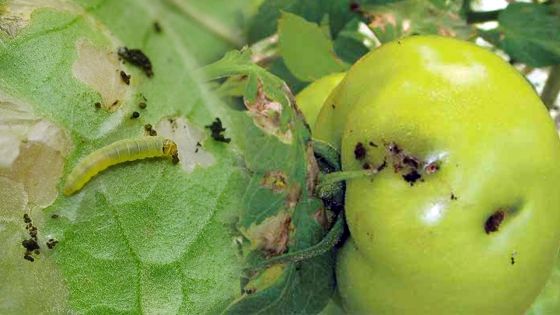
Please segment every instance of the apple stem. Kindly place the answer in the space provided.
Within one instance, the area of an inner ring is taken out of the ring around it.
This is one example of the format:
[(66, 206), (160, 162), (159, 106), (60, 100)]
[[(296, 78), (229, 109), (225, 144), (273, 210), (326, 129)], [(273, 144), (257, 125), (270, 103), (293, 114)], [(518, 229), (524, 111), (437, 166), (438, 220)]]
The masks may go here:
[(322, 175), (319, 178), (319, 182), (316, 188), (318, 192), (326, 187), (330, 186), (336, 183), (352, 179), (358, 178), (369, 177), (378, 173), (379, 171), (376, 169), (368, 169), (366, 170), (346, 171), (342, 171), (334, 172)]
[(276, 256), (269, 259), (256, 266), (248, 268), (249, 271), (256, 272), (270, 267), (274, 265), (292, 263), (298, 262), (310, 259), (326, 253), (339, 243), (345, 231), (345, 221), (344, 216), (342, 213), (338, 215), (337, 219), (330, 230), (320, 242), (308, 248), (288, 253), (280, 256)]

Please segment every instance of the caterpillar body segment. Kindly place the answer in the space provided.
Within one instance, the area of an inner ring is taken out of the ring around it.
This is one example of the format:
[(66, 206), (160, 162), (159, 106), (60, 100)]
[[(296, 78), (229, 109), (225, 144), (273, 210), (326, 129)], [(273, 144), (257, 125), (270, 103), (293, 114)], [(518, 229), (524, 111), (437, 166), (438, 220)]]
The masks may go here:
[(136, 139), (130, 139), (120, 140), (106, 146), (91, 153), (81, 160), (74, 168), (68, 176), (65, 185), (63, 189), (63, 193), (68, 196), (78, 191), (93, 177), (100, 172), (113, 165), (129, 161), (154, 157), (160, 157), (167, 156), (172, 157), (174, 163), (178, 163), (178, 155), (177, 146), (173, 140), (157, 137), (144, 137)]

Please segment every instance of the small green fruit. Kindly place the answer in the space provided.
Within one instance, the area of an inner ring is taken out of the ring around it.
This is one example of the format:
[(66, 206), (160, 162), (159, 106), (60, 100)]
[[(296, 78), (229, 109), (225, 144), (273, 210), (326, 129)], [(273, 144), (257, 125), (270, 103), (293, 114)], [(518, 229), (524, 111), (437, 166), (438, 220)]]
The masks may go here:
[(344, 306), (350, 314), (522, 314), (531, 304), (546, 282), (558, 252), (560, 237), (560, 140), (546, 109), (530, 85), (516, 70), (492, 53), (468, 42), (432, 36), (416, 36), (386, 44), (358, 61), (326, 102), (317, 120), (315, 137), (330, 142), (341, 149), (343, 170), (378, 169), (376, 177), (348, 180), (346, 194), (346, 215), (352, 239), (339, 254), (337, 281)]
[(316, 118), (320, 111), (323, 104), (329, 95), (345, 76), (345, 73), (337, 73), (328, 75), (317, 80), (312, 83), (299, 93), (298, 93), (295, 100), (309, 125), (313, 128)]

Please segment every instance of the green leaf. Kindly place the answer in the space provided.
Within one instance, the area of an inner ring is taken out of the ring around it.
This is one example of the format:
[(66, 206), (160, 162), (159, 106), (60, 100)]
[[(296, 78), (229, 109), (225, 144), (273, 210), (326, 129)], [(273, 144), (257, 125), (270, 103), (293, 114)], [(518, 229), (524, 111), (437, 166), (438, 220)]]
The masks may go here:
[[(320, 242), (327, 230), (317, 220), (324, 211), (322, 202), (312, 195), (315, 164), (310, 139), (310, 133), (303, 119), (295, 109), (292, 96), (281, 80), (251, 62), (251, 51), (230, 52), (221, 60), (200, 70), (208, 80), (231, 76), (242, 76), (247, 78), (244, 99), (248, 112), (238, 116), (235, 125), (244, 133), (234, 136), (243, 140), (239, 146), (245, 157), (245, 164), (251, 176), (243, 197), (243, 207), (237, 226), (247, 241), (242, 250), (248, 267), (263, 261), (267, 256), (271, 257), (308, 248)], [(334, 290), (334, 256), (331, 252), (312, 259), (274, 266), (256, 274), (251, 273), (241, 278), (244, 293), (228, 307), (226, 313), (231, 314), (265, 313), (306, 314), (318, 313), (327, 303)]]
[(350, 21), (338, 35), (334, 43), (334, 48), (338, 56), (339, 56), (345, 61), (352, 64), (372, 49), (376, 47), (377, 41), (372, 31), (362, 22), (356, 19)]
[(288, 68), (297, 78), (303, 81), (313, 81), (328, 74), (345, 71), (349, 66), (343, 62), (335, 55), (332, 42), (321, 30), (318, 25), (311, 23), (296, 15), (289, 13), (284, 13), (280, 19), (278, 27), (280, 52)]
[(249, 42), (253, 43), (259, 40), (272, 35), (277, 31), (277, 24), (282, 11), (289, 12), (298, 15), (311, 22), (319, 24), (327, 16), (330, 22), (330, 35), (335, 36), (344, 26), (349, 21), (359, 16), (350, 10), (350, 0), (266, 0), (261, 6), (258, 13), (252, 22), (249, 29)]
[[(199, 64), (214, 60), (233, 47), (231, 42), (216, 34), (216, 30), (187, 14), (170, 1), (70, 1), (28, 2), (8, 1), (0, 17), (0, 122), (3, 138), (16, 141), (9, 153), (14, 153), (15, 161), (6, 160), (4, 141), (0, 158), (0, 240), (6, 249), (0, 257), (0, 314), (129, 313), (220, 313), (239, 295), (239, 275), (243, 266), (234, 241), (239, 235), (233, 227), (242, 207), (242, 196), (249, 180), (237, 147), (240, 141), (232, 121), (238, 112), (230, 111), (194, 73)], [(164, 159), (150, 159), (117, 165), (98, 174), (76, 195), (67, 198), (58, 193), (68, 173), (85, 155), (117, 140), (144, 136), (144, 124), (152, 124), (160, 135), (173, 137), (181, 151), (181, 164), (175, 165)], [(211, 3), (194, 1), (188, 3), (225, 29), (241, 30), (233, 12), (244, 12), (244, 1), (219, 0)], [(150, 79), (138, 68), (118, 60), (117, 51), (120, 46), (141, 49), (152, 61), (154, 76)], [(23, 213), (29, 214), (37, 228), (40, 252), (32, 263), (23, 259), (24, 251), (21, 241), (30, 237), (23, 219)], [(214, 141), (205, 127), (217, 117), (221, 118), (232, 143), (226, 144)], [(129, 86), (118, 75), (121, 70), (132, 76)], [(51, 237), (59, 242), (52, 250), (45, 245)], [(136, 120), (129, 117), (135, 110), (141, 114)], [(147, 103), (146, 110), (139, 107), (141, 100)], [(156, 30), (153, 23), (158, 21), (161, 31)]]
[(503, 11), (499, 15), (498, 20), (500, 25), (499, 28), (503, 33), (504, 38), (501, 42), (500, 47), (513, 57), (517, 61), (521, 62), (534, 67), (541, 67), (560, 63), (560, 5), (549, 5), (522, 3), (512, 3)]
[(280, 57), (273, 61), (268, 68), (270, 72), (279, 77), (289, 86), (294, 94), (297, 94), (307, 86), (307, 83), (300, 80), (293, 75), (287, 67), (282, 57)]

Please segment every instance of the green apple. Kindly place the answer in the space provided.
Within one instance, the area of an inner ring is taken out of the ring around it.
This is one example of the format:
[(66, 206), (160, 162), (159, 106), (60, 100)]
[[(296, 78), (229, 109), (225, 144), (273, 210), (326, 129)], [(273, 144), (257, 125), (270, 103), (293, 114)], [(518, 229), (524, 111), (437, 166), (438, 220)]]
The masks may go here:
[(323, 104), (329, 95), (345, 76), (345, 73), (334, 73), (321, 78), (315, 81), (308, 86), (296, 95), (296, 102), (299, 108), (302, 112), (309, 125), (313, 128), (314, 124)]
[(373, 169), (378, 173), (374, 177), (354, 179), (347, 181), (345, 208), (351, 238), (338, 256), (337, 275), (340, 295), (346, 311), (352, 314), (522, 314), (540, 292), (548, 277), (558, 252), (560, 241), (560, 142), (555, 127), (544, 106), (530, 84), (513, 68), (494, 54), (473, 44), (453, 39), (431, 36), (415, 36), (384, 45), (359, 60), (328, 99), (317, 120), (314, 136), (340, 148), (343, 170)]

